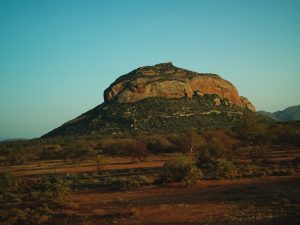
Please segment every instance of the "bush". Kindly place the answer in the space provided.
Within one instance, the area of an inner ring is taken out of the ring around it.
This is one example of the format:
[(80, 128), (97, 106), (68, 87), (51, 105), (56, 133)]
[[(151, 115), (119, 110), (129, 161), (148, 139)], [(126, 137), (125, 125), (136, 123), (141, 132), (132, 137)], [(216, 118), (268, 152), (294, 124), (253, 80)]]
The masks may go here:
[(239, 167), (239, 176), (242, 177), (263, 177), (267, 175), (268, 175), (266, 170), (255, 165), (250, 165), (244, 164), (240, 166)]
[(109, 176), (108, 179), (102, 180), (102, 183), (109, 187), (111, 190), (118, 191), (128, 191), (133, 190), (137, 188), (141, 187), (145, 185), (148, 185), (153, 183), (148, 177), (144, 176), (134, 176), (125, 178), (116, 178), (114, 179)]
[(233, 137), (232, 133), (227, 131), (221, 130), (210, 130), (205, 132), (204, 136), (206, 140), (206, 145), (209, 149), (210, 146), (214, 148), (218, 147), (217, 148), (223, 151), (231, 151), (237, 147), (239, 143), (239, 141)]
[(0, 202), (15, 202), (17, 195), (19, 185), (15, 177), (13, 176), (8, 172), (1, 172), (0, 175)]
[(32, 209), (28, 208), (22, 209), (14, 209), (7, 213), (5, 217), (6, 221), (10, 224), (19, 225), (36, 225), (45, 224), (51, 217), (51, 215), (50, 215), (52, 211), (47, 208), (43, 207), (37, 207), (39, 208)]
[(115, 191), (128, 191), (133, 190), (139, 187), (140, 187), (140, 182), (136, 181), (138, 180), (127, 178), (124, 178), (120, 179), (112, 180), (112, 181), (109, 185), (110, 188)]
[(123, 156), (132, 157), (137, 159), (140, 161), (148, 156), (148, 152), (147, 147), (145, 143), (139, 140), (125, 139), (123, 140), (114, 142), (104, 148), (104, 153), (109, 155), (112, 156)]
[(157, 181), (158, 183), (162, 183), (179, 182), (183, 181), (187, 184), (193, 183), (197, 180), (201, 178), (202, 178), (202, 174), (201, 170), (197, 168), (195, 162), (192, 160), (184, 156), (178, 156), (177, 158), (170, 162), (166, 163), (162, 169), (161, 175)]
[(53, 159), (62, 158), (63, 156), (63, 150), (61, 146), (59, 145), (48, 145), (44, 146), (44, 147), (40, 153), (39, 157), (42, 159)]
[(23, 164), (25, 162), (26, 158), (23, 153), (19, 150), (11, 150), (8, 156), (7, 157), (7, 161), (10, 165)]
[(280, 124), (278, 125), (273, 127), (272, 131), (273, 133), (273, 139), (272, 141), (278, 144), (292, 145), (299, 146), (300, 146), (300, 126), (296, 124), (295, 125), (291, 124)]
[(157, 154), (158, 153), (167, 153), (174, 152), (175, 148), (173, 144), (166, 138), (162, 136), (158, 135), (153, 135), (149, 141), (148, 145), (147, 143), (147, 148), (148, 148), (150, 152)]
[(65, 180), (58, 176), (45, 176), (40, 178), (30, 187), (29, 188), (28, 192), (29, 192), (28, 200), (32, 201), (36, 201), (42, 205), (63, 205), (66, 201), (68, 199), (68, 195), (70, 191), (68, 183)]
[(208, 171), (209, 175), (217, 179), (231, 179), (236, 177), (238, 173), (238, 169), (237, 168), (232, 162), (225, 159), (217, 159), (211, 163), (210, 164)]
[(250, 146), (252, 147), (248, 147), (249, 151), (249, 154), (252, 161), (252, 163), (256, 164), (257, 163), (261, 163), (259, 162), (266, 161), (267, 159), (267, 151), (266, 147), (262, 146)]
[(69, 188), (67, 183), (60, 177), (56, 176), (46, 176), (36, 179), (21, 179), (17, 181), (13, 176), (8, 173), (0, 173), (0, 203), (4, 200), (7, 203), (16, 202), (11, 199), (5, 198), (4, 199), (2, 193), (6, 194), (4, 196), (11, 196), (15, 198), (19, 197), (18, 198), (20, 202), (20, 206), (26, 206), (26, 208), (13, 209), (3, 215), (1, 219), (5, 221), (5, 224), (28, 225), (33, 225), (44, 224), (51, 218), (52, 210), (56, 210), (62, 206), (66, 206), (65, 205), (68, 199)]
[(228, 157), (228, 155), (227, 151), (223, 147), (218, 145), (214, 143), (210, 143), (212, 144), (207, 145), (201, 150), (197, 156), (197, 166), (204, 169), (207, 168), (209, 168), (211, 164), (215, 162), (218, 159)]
[(138, 159), (138, 161), (142, 161), (142, 159), (144, 159), (148, 156), (148, 152), (146, 144), (141, 141), (134, 141), (132, 144), (127, 147), (127, 155), (132, 157), (136, 159)]

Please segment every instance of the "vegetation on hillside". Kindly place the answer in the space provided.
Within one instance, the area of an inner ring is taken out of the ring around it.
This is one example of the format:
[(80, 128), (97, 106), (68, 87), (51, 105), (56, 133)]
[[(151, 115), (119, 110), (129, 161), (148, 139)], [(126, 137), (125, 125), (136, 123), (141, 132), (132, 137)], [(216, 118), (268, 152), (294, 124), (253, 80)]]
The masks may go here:
[[(135, 103), (104, 103), (85, 113), (77, 118), (66, 123), (60, 127), (43, 136), (46, 137), (54, 137), (84, 135), (106, 135), (110, 134), (119, 135), (130, 135), (156, 133), (183, 132), (192, 126), (198, 130), (229, 127), (234, 126), (238, 123), (245, 113), (250, 112), (235, 105), (224, 99), (220, 99), (220, 104), (216, 104), (214, 100), (219, 99), (218, 95), (208, 95), (200, 96), (196, 95), (192, 98), (170, 99), (158, 98), (145, 99)], [(271, 120), (261, 115), (252, 113), (259, 119), (271, 122)]]

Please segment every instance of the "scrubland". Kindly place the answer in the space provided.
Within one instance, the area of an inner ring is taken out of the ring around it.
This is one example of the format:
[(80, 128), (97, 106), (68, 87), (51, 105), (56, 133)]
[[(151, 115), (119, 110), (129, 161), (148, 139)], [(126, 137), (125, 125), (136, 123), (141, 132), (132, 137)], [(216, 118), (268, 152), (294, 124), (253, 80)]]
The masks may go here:
[(188, 128), (182, 133), (161, 133), (130, 136), (90, 136), (38, 139), (26, 141), (1, 142), (0, 149), (0, 224), (151, 224), (295, 224), (299, 224), (300, 198), (300, 134), (299, 123), (277, 123), (266, 125), (247, 118), (237, 126), (226, 129), (198, 129)]

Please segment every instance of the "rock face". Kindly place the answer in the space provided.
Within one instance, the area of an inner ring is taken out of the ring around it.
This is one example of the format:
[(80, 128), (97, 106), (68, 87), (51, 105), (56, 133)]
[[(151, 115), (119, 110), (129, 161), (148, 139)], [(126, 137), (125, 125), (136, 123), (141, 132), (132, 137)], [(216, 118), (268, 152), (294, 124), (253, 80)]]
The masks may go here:
[(251, 111), (255, 112), (256, 110), (255, 106), (246, 98), (242, 96), (240, 98), (243, 106)]
[(193, 72), (173, 66), (172, 63), (164, 63), (151, 66), (141, 67), (119, 78), (104, 91), (104, 98), (106, 103), (112, 102), (125, 103), (133, 103), (148, 98), (158, 97), (163, 98), (180, 98), (184, 97), (191, 98), (196, 95), (202, 96), (205, 94), (217, 94), (220, 98), (227, 99), (229, 102), (242, 108), (246, 108), (252, 111), (255, 111), (255, 107), (244, 97), (240, 97), (238, 91), (234, 85), (215, 74), (206, 74)]

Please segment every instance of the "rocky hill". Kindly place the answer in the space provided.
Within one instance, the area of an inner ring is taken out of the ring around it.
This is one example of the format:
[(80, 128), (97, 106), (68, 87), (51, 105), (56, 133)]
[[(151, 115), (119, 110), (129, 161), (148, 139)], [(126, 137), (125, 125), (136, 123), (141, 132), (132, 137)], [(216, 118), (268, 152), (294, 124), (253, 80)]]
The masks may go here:
[(105, 102), (91, 110), (57, 128), (42, 137), (52, 137), (74, 135), (105, 134), (123, 134), (161, 132), (181, 132), (190, 127), (194, 127), (200, 129), (210, 127), (223, 127), (231, 126), (239, 120), (245, 111), (251, 112), (255, 111), (255, 107), (245, 98), (240, 96), (234, 85), (215, 74), (205, 74), (193, 72), (173, 66), (170, 62), (151, 66), (142, 67), (120, 77), (104, 91), (104, 96)]

